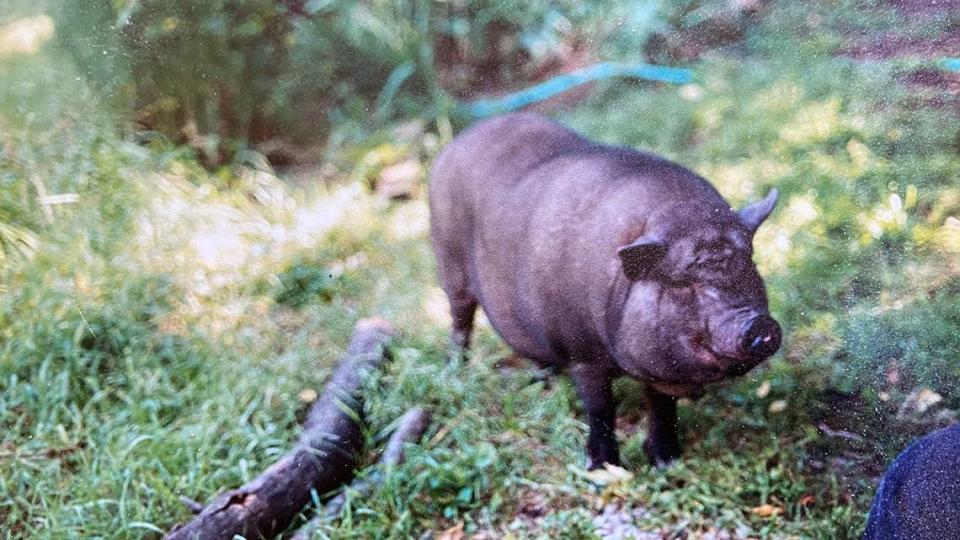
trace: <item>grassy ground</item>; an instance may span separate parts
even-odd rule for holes
[[[960,288],[960,208],[957,97],[949,84],[915,85],[910,76],[933,65],[926,56],[862,58],[856,46],[908,28],[908,20],[886,9],[777,5],[739,46],[708,53],[693,63],[699,81],[678,89],[607,83],[559,118],[602,140],[654,149],[704,174],[737,206],[778,186],[783,202],[756,238],[757,260],[768,283],[773,311],[787,331],[784,349],[766,365],[679,408],[687,451],[682,462],[666,470],[650,469],[643,456],[642,386],[626,380],[619,385],[621,441],[628,474],[591,476],[581,471],[586,428],[567,379],[533,382],[535,371],[515,359],[487,326],[481,324],[474,358],[467,366],[446,363],[446,303],[435,282],[423,194],[390,203],[371,193],[366,182],[383,164],[411,158],[426,165],[443,142],[444,122],[383,133],[336,169],[328,165],[290,179],[250,166],[209,174],[182,148],[120,139],[89,90],[63,84],[78,75],[57,55],[0,61],[0,223],[33,233],[33,243],[5,247],[0,274],[0,534],[8,538],[153,537],[190,516],[177,497],[207,500],[219,490],[248,480],[290,447],[304,413],[359,318],[379,313],[401,329],[393,362],[371,388],[369,440],[375,444],[404,409],[420,403],[435,412],[434,427],[374,496],[350,502],[339,517],[325,522],[316,538],[594,538],[628,518],[640,538],[853,538],[859,534],[879,471],[912,436],[952,420],[960,399],[952,390],[960,380],[957,293]],[[37,205],[38,179],[48,193],[76,193],[77,201],[44,209]],[[944,21],[924,25],[930,36],[949,29]]]

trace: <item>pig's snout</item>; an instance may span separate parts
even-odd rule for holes
[[[754,361],[758,363],[772,356],[779,348],[781,344],[782,332],[779,323],[768,315],[762,314],[753,319],[748,323],[742,336],[740,346],[743,353]]]

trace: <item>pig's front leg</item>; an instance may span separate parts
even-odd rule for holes
[[[588,418],[589,432],[587,448],[589,470],[601,468],[604,463],[619,465],[619,451],[615,433],[615,421],[616,405],[614,401],[611,384],[611,375],[607,370],[593,365],[575,364],[570,371],[579,397],[582,402]]]
[[[676,405],[676,398],[658,391],[652,387],[648,388],[649,413],[649,432],[644,447],[651,464],[660,467],[665,466],[681,456],[681,448],[678,437],[678,427]]]

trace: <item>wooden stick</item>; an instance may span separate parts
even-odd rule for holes
[[[362,412],[362,400],[359,392],[368,373],[379,368],[387,358],[386,346],[394,333],[389,324],[381,319],[366,319],[358,322],[346,352],[321,396],[310,410],[297,446],[256,478],[242,487],[224,492],[216,497],[190,521],[171,530],[165,538],[169,540],[229,540],[240,534],[248,538],[272,537],[284,529],[312,499],[312,493],[323,495],[351,480],[363,442],[359,419]]]
[[[355,497],[363,498],[371,495],[377,486],[381,484],[387,470],[402,463],[406,444],[420,440],[430,423],[430,414],[419,406],[407,411],[398,422],[385,447],[384,451],[378,461],[379,469],[363,479],[354,483],[328,503],[324,512],[306,523],[290,540],[308,540],[324,519],[329,519],[337,516],[347,502],[347,491],[352,492]]]

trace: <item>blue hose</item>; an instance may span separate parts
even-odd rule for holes
[[[939,63],[941,67],[949,71],[960,72],[960,58],[943,58]]]
[[[692,71],[685,69],[643,64],[600,63],[570,73],[558,76],[529,88],[497,98],[484,99],[460,105],[461,112],[475,118],[484,117],[516,110],[548,98],[585,83],[615,77],[625,77],[677,84],[684,84],[693,80]]]

